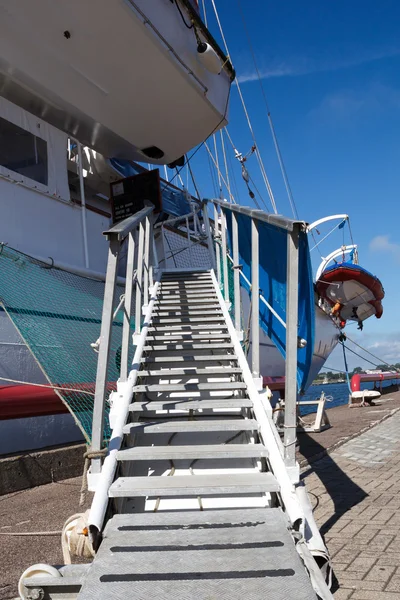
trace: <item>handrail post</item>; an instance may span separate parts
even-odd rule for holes
[[[237,332],[241,332],[241,315],[240,290],[240,275],[239,268],[240,270],[239,259],[239,248],[238,225],[236,213],[232,212],[231,214],[232,218],[232,235],[233,257],[234,281],[234,312],[235,328]]]
[[[203,221],[205,229],[205,232],[207,236],[207,244],[210,256],[211,267],[215,272],[216,268],[216,263],[215,256],[212,239],[212,233],[210,227],[210,222],[208,212],[208,204],[203,202],[202,207]]]
[[[136,294],[135,303],[135,334],[139,334],[141,329],[142,311],[142,303],[143,281],[143,268],[144,246],[144,229],[143,222],[140,222],[139,227],[138,247],[137,262]]]
[[[145,314],[148,305],[149,297],[149,274],[150,242],[150,231],[151,229],[150,224],[150,220],[149,216],[146,216],[145,221],[145,228],[144,251],[144,264],[143,287],[143,302],[142,313]]]
[[[135,247],[134,232],[131,231],[128,236],[128,251],[127,258],[126,279],[125,288],[124,311],[121,354],[120,379],[126,382],[128,375],[128,360],[130,341],[130,329],[131,313],[133,284],[134,263]]]
[[[259,340],[259,245],[258,222],[252,217],[251,224],[251,327],[252,361],[252,370],[253,378],[258,379],[260,376]]]
[[[113,311],[115,295],[120,242],[117,236],[110,236],[103,307],[102,314],[99,351],[97,367],[96,382],[93,414],[91,451],[95,452],[101,450],[103,445],[104,429],[105,399],[107,389],[107,378],[111,336],[113,319]],[[91,473],[100,473],[101,469],[101,458],[92,458],[91,467]]]
[[[221,251],[219,243],[219,217],[217,205],[214,204],[214,233],[215,243],[216,257],[217,275],[217,279],[219,284],[221,284],[221,274],[220,253]]]
[[[227,256],[227,249],[226,226],[226,216],[223,208],[221,208],[221,245],[223,268],[224,290],[224,298],[226,303],[230,304],[229,295],[228,266],[227,261],[228,261]]]
[[[297,424],[297,363],[298,341],[298,296],[299,262],[298,252],[299,242],[299,225],[295,225],[292,232],[287,234],[287,288],[286,311],[286,352],[285,375],[285,402],[284,425],[284,458],[287,466],[295,466],[296,462],[295,451]]]

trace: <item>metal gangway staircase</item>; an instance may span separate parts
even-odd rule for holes
[[[82,600],[121,598],[164,600],[193,599],[304,600],[333,598],[308,544],[312,523],[292,470],[286,463],[284,448],[274,424],[267,393],[258,386],[242,348],[241,338],[230,316],[230,306],[223,294],[214,268],[156,268],[153,261],[157,254],[150,208],[107,231],[110,246],[96,390],[89,486],[95,493],[87,524],[95,553],[92,564],[66,567],[62,577],[32,577],[23,581],[29,593],[42,589],[44,598],[76,597]],[[104,460],[101,453],[107,380],[106,373],[119,252],[123,240],[128,240],[124,330],[122,334],[121,377],[116,391],[112,393],[110,419],[112,433]],[[136,315],[135,353],[130,371],[128,367],[128,345],[132,305]],[[210,223],[205,219],[206,234],[201,239],[211,249]]]

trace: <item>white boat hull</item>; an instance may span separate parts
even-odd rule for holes
[[[0,0],[0,89],[3,96],[106,156],[117,157],[162,164],[169,163],[179,158],[221,126],[225,125],[231,77],[224,68],[219,75],[211,73],[199,62],[194,32],[185,26],[175,4],[164,0],[125,0],[71,0],[67,2],[60,0]],[[141,150],[155,146],[164,153],[160,158],[147,156]]]

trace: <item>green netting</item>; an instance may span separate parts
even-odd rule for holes
[[[10,248],[1,245],[0,250],[0,301],[51,384],[63,388],[57,392],[74,416],[89,443],[91,436],[94,394],[98,355],[90,345],[99,339],[104,291],[104,282],[76,275],[48,265]],[[122,335],[122,312],[120,311],[113,322],[108,378],[108,391],[115,389],[119,374],[120,350]],[[109,437],[108,410],[106,405],[105,425],[105,438]],[[124,291],[123,286],[117,286],[116,305]]]
[[[231,262],[228,257],[227,261],[228,273],[228,286],[229,300],[231,304],[230,309],[230,314],[233,319],[234,317],[234,271],[232,262]],[[221,276],[220,287],[223,294],[224,291],[224,275],[223,262],[222,249],[220,255],[220,268]]]

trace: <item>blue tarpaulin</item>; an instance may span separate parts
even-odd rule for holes
[[[287,259],[287,231],[268,223],[260,221],[258,223],[259,239],[259,275],[260,293],[279,316],[286,323],[286,296],[287,286],[286,281]],[[297,378],[299,393],[305,389],[311,365],[314,345],[314,329],[315,315],[313,281],[307,234],[301,231],[299,239],[299,285],[298,336],[308,341],[305,348],[298,348],[298,361]],[[286,354],[286,346],[285,342],[286,330],[284,326],[265,304],[260,301],[260,326],[276,346],[284,358]],[[236,213],[238,223],[240,263],[245,276],[251,281],[251,218],[245,214]],[[231,229],[231,211],[225,211],[228,225],[230,244],[232,248]],[[246,285],[241,278],[241,285]]]

